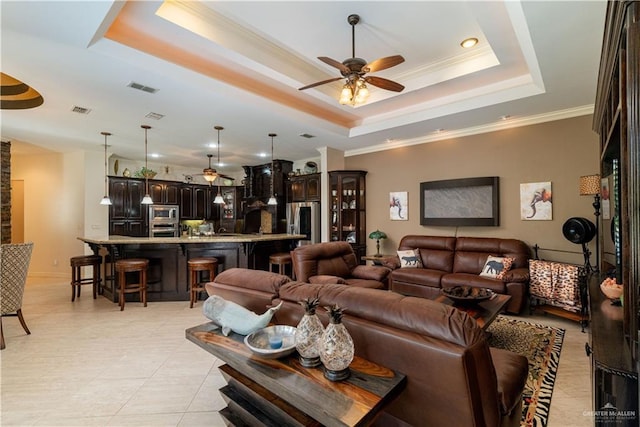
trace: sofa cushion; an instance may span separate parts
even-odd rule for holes
[[[398,250],[407,250],[420,249],[420,254],[423,266],[425,268],[450,272],[452,271],[454,253],[456,241],[455,237],[426,236],[416,235],[407,235],[402,238],[399,245]]]
[[[425,268],[420,269],[408,268],[401,268],[392,271],[391,275],[394,282],[403,282],[426,286],[439,288],[440,286],[442,276],[447,272]]]
[[[501,410],[502,414],[508,414],[521,403],[521,394],[527,380],[528,366],[527,358],[523,356],[506,350],[494,348],[490,348],[491,355],[497,376]]]
[[[398,250],[397,255],[399,259],[401,268],[422,268],[423,266],[422,261],[420,257],[420,250],[416,248],[412,250]]]
[[[318,275],[316,276],[311,276],[308,278],[308,282],[314,284],[346,284],[346,282],[343,278],[331,275]]]
[[[215,277],[214,282],[233,286],[241,288],[246,288],[270,293],[277,294],[280,287],[292,279],[284,275],[266,271],[258,270],[249,270],[242,268],[231,268],[222,272]]]
[[[530,249],[524,242],[514,239],[490,238],[466,237],[457,237],[455,246],[456,256],[454,260],[453,272],[459,272],[479,274],[486,260],[487,255],[509,257],[515,259],[511,268],[528,268],[528,262],[530,255]]]
[[[513,258],[507,257],[490,256],[488,256],[482,269],[479,276],[482,276],[501,280],[504,276],[506,272],[510,269],[513,262]]]

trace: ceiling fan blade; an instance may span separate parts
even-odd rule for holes
[[[378,59],[369,63],[363,67],[363,71],[367,73],[370,72],[374,72],[390,68],[399,64],[406,60],[400,55],[395,55],[387,57]]]
[[[400,84],[390,80],[384,78],[372,76],[364,76],[364,80],[368,83],[383,89],[391,91],[400,92],[404,89],[404,86]]]
[[[318,82],[299,88],[299,90],[303,90],[321,85],[335,81],[343,79],[343,77],[336,77],[334,78]]]
[[[236,179],[232,177],[227,175],[222,174],[218,174],[218,178],[219,177],[223,179],[234,181]]]
[[[325,63],[338,69],[342,72],[347,74],[350,73],[350,69],[340,62],[328,57],[318,57],[318,59]]]

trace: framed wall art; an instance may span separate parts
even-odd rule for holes
[[[389,195],[390,217],[391,220],[408,221],[408,192],[390,192]]]
[[[552,193],[551,182],[538,182],[534,183],[526,183],[520,184],[520,210],[521,220],[552,220]]]
[[[421,210],[420,225],[450,226],[499,226],[499,177],[479,177],[477,178],[469,178],[424,182],[420,184]]]

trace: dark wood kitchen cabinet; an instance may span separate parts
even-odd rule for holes
[[[180,216],[181,220],[210,220],[214,219],[213,201],[217,192],[217,187],[213,187],[205,185],[193,185],[183,184],[180,188]]]
[[[272,184],[273,186],[273,193],[277,201],[277,206],[261,207],[259,208],[271,210],[273,215],[272,222],[272,232],[277,233],[282,233],[286,232],[286,209],[287,197],[288,175],[292,170],[293,162],[286,160],[273,160],[273,172],[271,169],[271,163],[253,166],[243,166],[246,175],[245,180],[245,197],[243,201],[243,216],[249,210],[254,210],[257,203],[266,205],[268,200],[271,195]]]
[[[181,183],[168,181],[157,181],[149,181],[149,191],[154,204],[179,205],[180,201],[180,191]]]
[[[302,175],[294,175],[289,178],[289,196],[287,201],[295,202],[320,201],[321,196],[320,189],[320,178],[321,174],[317,173],[312,174]]]
[[[109,194],[112,201],[109,211],[109,235],[118,235],[142,237],[147,236],[147,211],[144,206],[140,203],[145,193],[145,180],[127,178],[109,177]]]

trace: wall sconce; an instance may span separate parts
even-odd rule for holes
[[[112,201],[110,199],[108,191],[108,179],[107,175],[108,171],[107,148],[107,137],[112,134],[108,132],[101,132],[102,135],[104,135],[104,186],[105,188],[104,195],[100,202],[101,205],[112,205]]]
[[[594,195],[594,201],[592,205],[594,209],[595,223],[596,232],[595,236],[596,240],[596,262],[594,271],[598,272],[600,268],[599,260],[600,256],[599,251],[599,220],[601,204],[600,201],[601,186],[600,175],[596,174],[596,175],[581,176],[579,183],[579,193],[581,196],[588,195]]]

